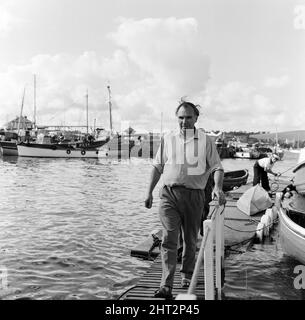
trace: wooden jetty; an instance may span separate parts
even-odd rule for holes
[[[237,200],[252,186],[251,182],[235,190],[230,191],[226,193],[226,199],[227,201],[224,212],[224,245],[228,248],[239,245],[240,246],[247,243],[247,245],[251,244],[255,238],[257,226],[260,223],[261,217],[265,214],[265,210],[254,215],[250,216],[241,211],[237,207]],[[159,255],[159,248],[154,248],[156,258],[148,271],[143,276],[137,284],[137,285],[130,289],[122,298],[125,300],[154,300],[154,291],[158,289],[160,283],[162,271],[161,260]],[[180,282],[180,272],[179,272],[181,264],[177,262],[173,291],[172,291],[174,298],[179,294],[187,294],[187,289],[181,287]],[[197,285],[195,293],[198,299],[205,299],[204,274],[203,265],[200,269]],[[275,201],[275,192],[283,190],[289,183],[289,181],[280,179],[276,181],[276,189],[271,200]],[[143,251],[150,249],[154,239],[148,239],[143,243],[145,243]],[[210,213],[215,209],[216,203],[212,201],[210,204]],[[132,255],[137,256],[137,254]]]
[[[159,255],[144,276],[140,280],[135,287],[134,287],[122,297],[125,300],[165,300],[161,298],[154,298],[154,292],[159,288],[160,284],[161,276],[162,272],[161,259]],[[186,288],[182,288],[180,282],[181,279],[180,274],[180,269],[181,263],[177,263],[177,266],[175,274],[174,286],[172,292],[174,300],[178,294],[186,294],[188,289]],[[196,290],[196,294],[202,301],[204,298],[204,273],[202,268],[199,278],[198,284]]]

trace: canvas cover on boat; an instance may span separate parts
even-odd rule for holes
[[[259,212],[265,210],[271,206],[272,202],[266,190],[261,187],[260,185],[256,185],[247,190],[240,198],[237,202],[237,208],[248,215],[254,215]]]

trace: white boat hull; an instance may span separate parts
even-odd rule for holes
[[[289,152],[294,153],[300,154],[299,153],[302,151],[300,149],[290,149]]]
[[[305,165],[301,167],[295,172],[294,183],[294,184],[298,193],[303,194],[305,194]]]
[[[92,158],[107,157],[108,155],[107,151],[94,149],[95,150],[73,149],[56,149],[54,150],[50,148],[45,148],[33,147],[25,145],[17,145],[19,157],[35,157],[58,158]]]
[[[289,255],[304,264],[305,264],[305,229],[300,226],[291,220],[286,214],[286,210],[281,207],[278,209],[280,224],[280,237],[283,250]]]
[[[235,158],[243,158],[250,159],[251,157],[251,153],[249,152],[236,152],[234,155]]]

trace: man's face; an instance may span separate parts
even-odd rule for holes
[[[194,111],[192,107],[188,107],[182,106],[178,111],[177,116],[180,129],[182,132],[186,132],[186,130],[190,129],[194,130],[194,126],[197,120],[197,116]]]

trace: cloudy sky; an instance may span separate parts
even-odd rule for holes
[[[37,123],[43,125],[82,125],[86,123],[86,90],[89,94],[89,123],[109,128],[108,96],[107,85],[111,85],[114,127],[118,131],[128,124],[137,129],[159,130],[162,112],[164,128],[173,129],[176,125],[174,110],[182,97],[202,106],[199,126],[211,130],[277,131],[304,129],[305,109],[305,0],[54,0],[0,0],[0,126],[20,114],[23,91],[25,87],[24,115],[33,120],[33,74],[37,79]]]

